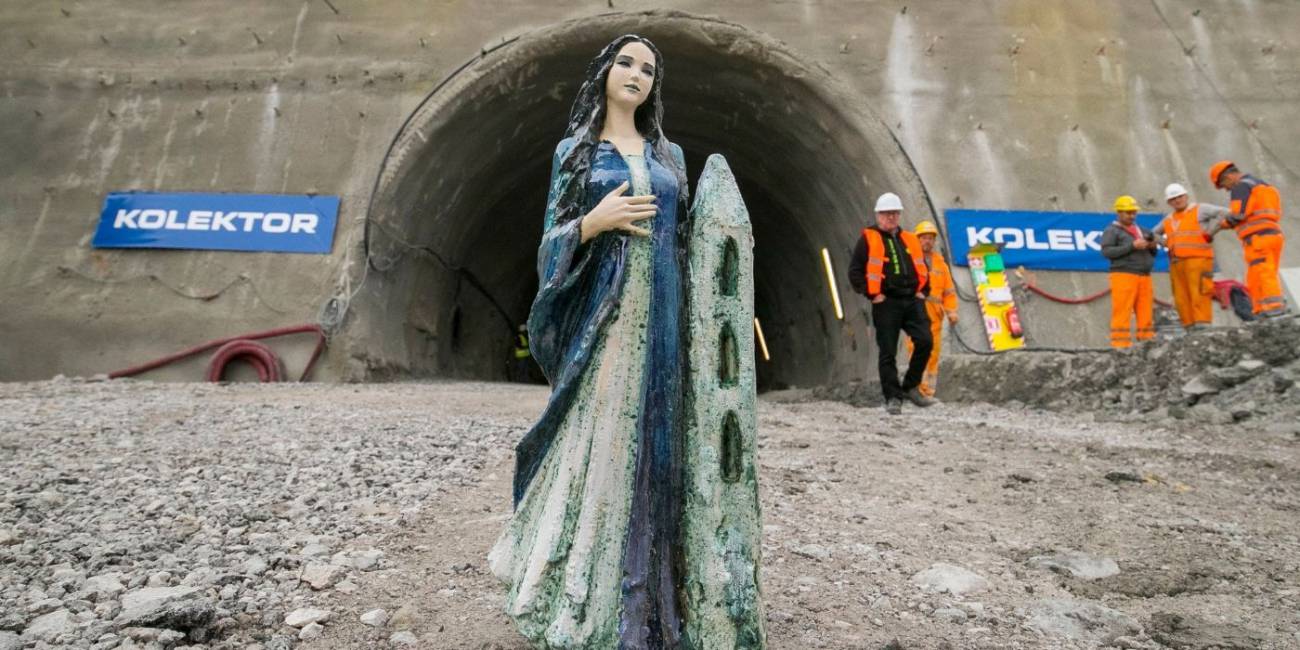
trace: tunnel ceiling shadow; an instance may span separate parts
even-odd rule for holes
[[[754,224],[756,307],[772,357],[759,365],[760,386],[769,387],[822,384],[843,350],[821,263],[820,249],[826,246],[842,270],[877,193],[890,189],[912,197],[923,196],[923,187],[896,143],[880,121],[824,73],[802,63],[776,41],[738,25],[676,13],[611,14],[555,26],[521,38],[471,63],[438,88],[410,118],[385,161],[368,216],[367,253],[373,273],[383,276],[355,308],[373,312],[360,336],[401,342],[394,365],[410,375],[502,379],[515,325],[525,320],[537,284],[535,265],[553,150],[563,133],[570,105],[590,59],[605,44],[622,33],[639,33],[653,40],[664,54],[665,133],[685,149],[692,186],[709,153],[724,154],[735,174]]]

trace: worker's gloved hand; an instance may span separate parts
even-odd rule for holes
[[[958,314],[955,312],[949,312],[947,315],[948,322],[953,325],[957,324],[958,320]]]
[[[915,295],[916,298],[923,301],[926,300],[926,296],[920,292],[917,292]]]
[[[878,304],[883,302],[885,300],[885,296],[883,294],[879,294],[874,297],[870,299],[873,304]]]

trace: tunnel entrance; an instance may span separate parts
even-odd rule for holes
[[[851,248],[880,191],[897,191],[913,207],[912,218],[929,218],[920,181],[896,141],[861,98],[847,91],[825,72],[801,61],[775,40],[735,24],[676,13],[609,14],[557,25],[517,38],[473,60],[438,87],[404,125],[386,159],[373,196],[366,229],[367,288],[354,306],[350,334],[363,340],[372,374],[506,379],[515,326],[526,319],[537,284],[535,264],[552,155],[588,62],[612,37],[635,32],[651,38],[664,54],[665,133],[685,150],[692,191],[707,154],[720,153],[728,159],[750,212],[755,238],[756,308],[771,360],[758,359],[759,387],[809,386],[862,375],[868,367],[865,318],[843,279]],[[829,248],[847,317],[838,321],[822,265],[821,248]]]

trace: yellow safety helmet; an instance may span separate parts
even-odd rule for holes
[[[932,221],[924,220],[917,224],[914,230],[914,234],[918,236],[928,234],[935,235],[937,236],[939,232],[936,226]]]
[[[1117,212],[1135,212],[1139,211],[1140,207],[1136,199],[1128,195],[1122,195],[1115,200],[1114,209]]]

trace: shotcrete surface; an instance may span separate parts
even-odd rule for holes
[[[1225,202],[1205,175],[1211,162],[1227,157],[1275,185],[1293,203],[1300,158],[1293,120],[1300,89],[1300,3],[1240,0],[1203,3],[1041,0],[997,2],[795,2],[667,0],[634,4],[580,1],[478,3],[404,1],[171,3],[107,0],[93,3],[3,3],[0,15],[0,303],[17,307],[0,311],[0,380],[29,380],[112,371],[216,337],[313,321],[343,321],[315,378],[328,381],[420,376],[491,378],[503,376],[511,321],[521,321],[531,296],[532,257],[543,207],[545,167],[593,44],[563,38],[565,20],[584,19],[594,39],[612,38],[630,25],[661,33],[666,60],[667,134],[700,152],[751,153],[750,207],[790,205],[756,224],[757,264],[791,280],[758,287],[758,309],[778,361],[797,370],[772,381],[801,386],[865,374],[860,348],[870,341],[860,299],[844,292],[847,320],[838,321],[820,283],[820,248],[843,270],[871,195],[923,184],[929,203],[906,188],[904,224],[952,208],[1106,211],[1117,194],[1133,194],[1146,210],[1161,211],[1164,184],[1179,180],[1199,202]],[[341,196],[340,220],[331,256],[93,249],[89,244],[105,193],[125,190],[303,193]],[[466,136],[423,143],[427,171],[401,192],[433,203],[402,211],[414,232],[411,283],[369,267],[364,248],[373,189],[394,138],[435,88],[445,109],[428,118]],[[1106,303],[1066,307],[1037,298],[1019,310],[1034,346],[1103,345],[1107,336]],[[1042,288],[1069,297],[1104,289],[1105,274],[1042,272]],[[1243,276],[1241,246],[1228,233],[1215,240],[1223,277]],[[826,105],[881,136],[867,140],[812,101],[829,90],[828,79],[847,90]],[[505,109],[460,86],[487,67],[501,71],[492,80]],[[504,223],[496,215],[520,215],[508,251],[493,247]],[[151,374],[150,379],[187,380],[199,376],[198,363]],[[960,325],[972,342],[981,338],[977,311],[967,302]],[[386,309],[388,295],[419,295],[410,311]],[[818,164],[814,158],[839,149],[850,164]],[[1300,266],[1300,246],[1285,248],[1283,266]],[[1283,229],[1296,233],[1296,210],[1288,210]],[[520,57],[518,44],[552,42]],[[1156,295],[1168,298],[1167,277],[1159,275]],[[958,284],[968,293],[967,272],[957,269]],[[461,268],[489,289],[476,290]],[[719,29],[745,35],[718,40]]]
[[[386,647],[391,636],[407,631],[428,648],[523,648],[500,608],[504,594],[486,569],[485,556],[509,512],[512,446],[546,403],[546,388],[482,383],[412,383],[349,385],[220,385],[115,381],[60,380],[0,386],[0,641],[8,641],[43,617],[40,633],[74,648],[129,634],[114,626],[122,597],[102,575],[116,572],[123,589],[194,587],[184,597],[216,609],[204,647],[289,647],[302,632],[283,623],[288,613],[311,607],[332,613],[308,648]],[[791,391],[765,395],[759,404],[759,478],[765,527],[762,576],[771,648],[979,648],[1202,647],[1227,640],[1247,648],[1294,648],[1300,641],[1296,503],[1300,501],[1300,429],[1295,422],[1255,416],[1232,425],[1162,418],[1123,423],[1088,412],[951,403],[897,417]],[[358,619],[380,607],[390,622],[374,628]],[[1120,573],[1099,578],[1085,570],[1112,562]],[[318,613],[300,612],[299,624]]]

